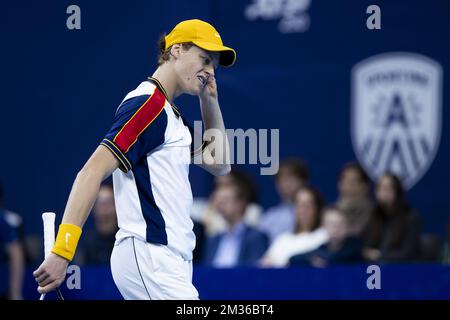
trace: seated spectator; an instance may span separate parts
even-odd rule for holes
[[[290,258],[294,255],[305,253],[316,249],[328,240],[328,236],[325,230],[320,227],[321,213],[323,205],[322,197],[317,191],[309,187],[304,187],[297,192],[295,198],[295,208],[296,218],[294,231],[285,233],[276,238],[261,261],[261,266],[270,267],[286,267]]]
[[[250,199],[250,195],[244,183],[236,183],[220,187],[214,194],[217,209],[222,215],[227,223],[227,230],[217,235],[210,237],[207,243],[204,258],[204,263],[216,267],[231,267],[255,264],[265,252],[268,246],[268,237],[263,233],[246,224],[243,217]]]
[[[278,205],[270,208],[262,215],[259,227],[261,230],[269,235],[271,242],[280,235],[287,232],[292,232],[295,222],[294,198],[296,191],[308,183],[309,175],[308,169],[306,165],[302,160],[295,158],[289,158],[281,162],[279,170],[275,177],[275,181],[276,189],[281,201]]]
[[[0,209],[2,209],[4,214],[4,218],[8,225],[13,228],[17,236],[17,240],[19,244],[24,255],[25,263],[27,265],[32,263],[32,254],[29,245],[29,241],[28,236],[25,235],[25,227],[24,220],[21,214],[15,212],[10,210],[4,206],[4,191],[0,185]],[[42,254],[42,244],[39,248]],[[39,263],[43,262],[40,258]]]
[[[81,242],[80,245],[75,262],[84,265],[109,265],[111,253],[113,249],[115,241],[115,235],[118,230],[116,211],[115,207],[113,187],[111,183],[103,183],[100,188],[97,199],[94,205],[92,213],[93,214],[95,230],[90,229],[86,230]]]
[[[244,214],[244,220],[247,225],[256,227],[259,223],[262,210],[261,206],[256,203],[258,198],[256,186],[251,176],[245,172],[233,167],[231,171],[228,175],[220,176],[215,177],[214,184],[214,190],[211,194],[210,198],[206,201],[198,198],[194,200],[191,216],[194,222],[198,222],[204,224],[206,235],[211,236],[227,231],[227,222],[221,214],[217,211],[214,193],[223,186],[227,186],[236,182],[244,185],[249,194],[250,202],[248,205]]]
[[[418,256],[420,237],[420,220],[418,215],[410,206],[406,201],[403,187],[399,178],[392,174],[385,174],[378,179],[376,186],[376,198],[377,202],[373,218],[369,225],[367,237],[367,247],[364,251],[364,257],[370,261],[381,262],[404,262],[416,260]]]
[[[369,195],[370,187],[370,178],[361,166],[356,163],[347,163],[341,171],[338,183],[339,196],[335,206],[341,209],[344,213],[348,215],[348,219],[350,224],[350,232],[354,235],[363,235],[366,230],[369,221],[373,213],[374,205]]]
[[[323,220],[322,224],[329,237],[328,242],[324,244],[317,249],[309,253],[297,255],[290,258],[289,264],[292,266],[303,265],[305,264],[317,267],[325,267],[331,264],[344,263],[350,263],[361,262],[364,260],[362,254],[363,243],[361,238],[350,235],[350,225],[347,219],[347,215],[338,209],[331,207],[325,210],[323,214]]]
[[[3,209],[3,190],[0,185],[0,269],[9,271],[5,274],[0,274],[0,300],[6,299],[17,300],[23,299],[22,294],[22,290],[25,266],[25,259],[22,245],[19,241],[16,229],[7,222],[5,212],[7,211]]]

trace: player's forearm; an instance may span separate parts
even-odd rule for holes
[[[106,146],[100,145],[77,175],[69,197],[61,224],[58,229],[58,233],[52,251],[55,254],[71,262],[75,253],[77,244],[82,232],[82,228],[94,203],[99,191],[101,182],[113,172],[118,167],[119,162]],[[61,264],[60,272],[65,265]],[[41,274],[37,271],[36,274]]]
[[[69,196],[62,221],[62,223],[67,223],[76,225],[80,227],[83,226],[96,199],[103,178],[101,174],[90,168],[84,168],[78,173]]]
[[[217,99],[208,98],[210,99],[200,99],[201,111],[205,129],[207,133],[206,137],[215,136],[208,144],[208,149],[213,150],[212,155],[216,164],[219,165],[229,167],[230,165],[230,148],[220,107]],[[211,134],[208,134],[208,129]]]

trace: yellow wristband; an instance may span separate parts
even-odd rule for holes
[[[55,243],[53,247],[52,252],[60,256],[65,258],[70,261],[72,260],[75,253],[79,238],[80,238],[82,231],[80,227],[72,224],[60,224],[59,228]]]

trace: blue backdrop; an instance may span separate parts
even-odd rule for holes
[[[450,117],[447,106],[450,84],[444,75],[450,66],[450,4],[445,0],[422,1],[416,0],[376,1],[382,11],[382,30],[366,29],[366,9],[373,1],[358,0],[324,1],[312,0],[306,10],[310,27],[306,32],[279,33],[280,18],[249,20],[244,13],[254,0],[237,1],[217,0],[182,1],[178,0],[109,2],[105,1],[48,1],[11,2],[3,3],[0,30],[2,36],[1,69],[2,106],[0,132],[2,144],[0,162],[2,169],[0,179],[7,191],[7,206],[25,215],[29,232],[41,232],[40,214],[44,211],[56,211],[61,217],[67,197],[76,174],[101,140],[111,123],[115,109],[126,94],[152,73],[155,67],[158,39],[161,33],[171,29],[180,19],[199,18],[212,22],[220,32],[225,42],[237,50],[237,62],[233,68],[218,70],[219,96],[226,124],[230,128],[280,128],[280,156],[299,155],[306,159],[311,167],[313,183],[321,189],[330,202],[336,198],[336,178],[342,165],[355,157],[350,135],[350,99],[351,69],[358,62],[376,54],[394,51],[406,51],[425,55],[440,63],[444,71],[443,93],[442,134],[438,153],[427,173],[409,192],[409,198],[422,214],[425,231],[443,233],[450,211],[447,183],[450,179],[450,145],[447,123]],[[259,176],[260,165],[246,165],[246,169],[255,175],[261,190],[261,203],[266,207],[278,201],[271,176]],[[211,187],[212,177],[192,166],[191,179],[195,196],[207,196]],[[176,102],[190,121],[201,118],[196,97],[183,97]],[[66,25],[66,7],[76,3],[81,9],[81,30],[67,30]]]
[[[367,265],[355,265],[329,267],[324,269],[308,267],[284,269],[260,269],[252,268],[218,269],[196,266],[194,269],[193,282],[198,290],[202,300],[221,299],[239,300],[270,299],[278,300],[311,299],[417,299],[449,299],[450,291],[450,267],[441,265],[381,265],[376,288],[369,289],[366,283],[375,284],[373,278],[368,279],[374,272],[367,273]],[[109,267],[82,267],[80,281],[76,282],[72,279],[66,278],[66,283],[61,285],[63,296],[69,300],[80,299],[92,300],[99,299],[123,299],[113,281]],[[27,275],[24,291],[24,299],[37,300],[38,296],[35,283],[30,270]],[[67,282],[73,286],[78,289],[68,290]],[[48,298],[57,299],[54,291]],[[74,286],[79,283],[79,287]]]

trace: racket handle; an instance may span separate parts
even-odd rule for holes
[[[55,239],[55,213],[53,212],[46,212],[42,214],[42,218],[44,227],[44,250],[45,258],[49,255],[53,247]]]
[[[46,258],[50,253],[54,244],[55,238],[55,213],[53,212],[44,212],[42,215],[43,224],[44,228],[44,257]],[[39,300],[44,300],[45,296],[45,292],[43,295],[42,293]]]

